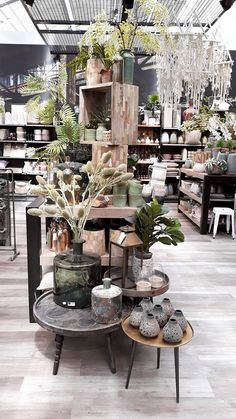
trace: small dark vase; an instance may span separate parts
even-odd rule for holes
[[[161,305],[163,309],[163,310],[167,316],[168,318],[169,319],[174,312],[174,309],[171,302],[169,298],[163,298],[162,303],[161,301]]]
[[[90,253],[83,253],[83,240],[73,243],[73,249],[56,255],[54,259],[54,288],[53,292],[54,296],[54,302],[62,307],[71,308],[85,308],[91,306],[91,292],[92,288],[100,283],[101,277],[101,259],[98,255]]]
[[[155,317],[156,318],[158,322],[160,327],[164,327],[168,320],[168,317],[164,311],[161,305],[157,304],[159,305],[154,305],[153,311],[152,312]]]
[[[142,306],[139,304],[140,305],[136,305],[132,311],[129,318],[129,324],[134,327],[137,328],[139,328],[140,325],[143,317],[144,313]]]
[[[171,317],[172,318],[176,319],[182,330],[184,332],[186,331],[188,324],[188,323],[182,311],[178,309],[177,309]]]
[[[170,318],[170,319],[163,329],[163,340],[169,343],[178,343],[182,340],[183,334],[182,330],[176,319],[172,318]]]
[[[150,313],[146,313],[143,318],[140,325],[139,330],[141,335],[148,338],[153,338],[159,335],[160,329],[159,325],[154,315]]]

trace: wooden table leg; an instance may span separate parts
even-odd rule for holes
[[[160,360],[161,348],[157,348],[157,369],[159,369],[160,365]]]
[[[126,383],[126,384],[125,388],[128,389],[130,378],[132,370],[134,360],[136,345],[136,343],[133,339],[132,342],[132,348],[129,367]]]
[[[175,347],[177,348],[174,348],[174,352],[175,366],[175,373],[176,389],[176,402],[179,403],[179,347]]]
[[[107,333],[109,334],[106,334],[106,340],[108,355],[108,361],[109,367],[112,373],[115,374],[116,372],[116,366],[115,357],[113,352],[112,345],[111,333]]]
[[[56,375],[58,371],[60,360],[62,347],[63,345],[64,336],[56,334],[55,339],[56,345],[56,349],[54,361],[53,371],[53,375]]]

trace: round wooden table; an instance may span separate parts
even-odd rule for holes
[[[81,309],[70,309],[59,306],[53,300],[53,292],[51,291],[45,293],[36,300],[33,307],[33,312],[36,322],[45,329],[54,333],[55,333],[56,350],[55,354],[53,370],[53,374],[56,375],[58,371],[63,343],[64,336],[73,337],[87,336],[94,334],[102,334],[105,336],[108,356],[108,363],[112,373],[116,373],[115,357],[112,348],[112,344],[111,337],[112,333],[120,328],[121,320],[109,325],[96,323],[92,318],[91,308]],[[122,313],[123,317],[130,313],[131,309],[131,305],[124,305]]]
[[[161,349],[172,348],[174,349],[175,369],[176,393],[176,402],[179,403],[179,347],[180,347],[190,342],[194,334],[193,328],[189,322],[186,330],[183,335],[182,341],[176,344],[172,344],[168,343],[163,340],[163,334],[162,329],[157,338],[146,338],[142,336],[137,328],[132,327],[129,323],[129,316],[123,320],[121,325],[124,332],[132,341],[132,347],[129,368],[125,388],[128,389],[131,374],[134,360],[136,346],[137,342],[143,345],[150,346],[157,348],[157,370],[160,366],[160,357]]]

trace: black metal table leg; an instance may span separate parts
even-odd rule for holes
[[[112,373],[115,374],[116,372],[116,366],[115,357],[113,352],[112,347],[111,333],[110,333],[106,334],[107,351],[108,353],[108,361],[109,367]]]
[[[64,336],[56,334],[55,339],[56,345],[56,349],[54,361],[53,371],[53,375],[56,375],[58,371],[60,360],[62,347],[63,345]]]
[[[179,347],[175,347],[177,348],[174,348],[174,352],[175,366],[175,373],[176,389],[176,402],[179,403]]]
[[[132,342],[132,348],[129,367],[126,383],[126,384],[125,388],[128,389],[130,378],[132,370],[134,360],[136,345],[136,343],[133,339]]]
[[[157,369],[159,369],[160,365],[160,360],[161,348],[157,348]]]

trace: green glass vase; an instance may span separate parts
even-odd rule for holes
[[[54,288],[53,292],[54,296],[54,302],[59,305],[66,308],[85,308],[91,306],[91,292],[92,288],[100,283],[101,277],[101,260],[100,256],[92,253],[83,253],[83,247],[84,239],[78,242],[74,242],[73,249],[57,254],[54,259]]]
[[[123,83],[129,84],[133,84],[134,68],[134,55],[130,49],[124,49],[121,51],[121,55],[123,59],[123,72],[122,79]]]

